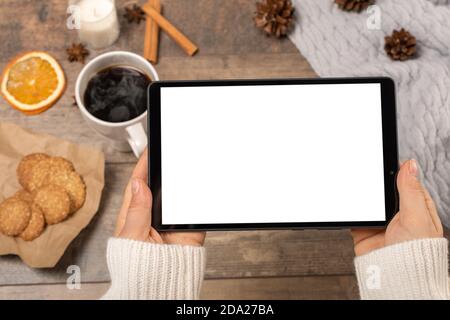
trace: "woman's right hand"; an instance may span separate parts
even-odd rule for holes
[[[147,184],[148,170],[148,150],[146,149],[135,167],[130,180],[126,188],[121,209],[117,219],[115,234],[116,237],[161,244],[172,244],[198,246],[202,246],[205,239],[205,232],[159,232],[151,226],[152,198],[152,194]]]
[[[397,183],[400,199],[400,210],[391,221],[386,229],[364,229],[352,230],[356,256],[364,255],[376,249],[406,241],[427,238],[434,238],[443,237],[443,228],[434,203],[426,189],[421,184],[417,178],[418,168],[415,160],[408,160],[401,167],[397,177]]]

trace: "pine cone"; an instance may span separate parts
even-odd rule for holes
[[[390,56],[392,60],[397,60],[404,61],[411,58],[415,55],[417,50],[416,43],[416,38],[403,28],[400,31],[394,30],[391,36],[385,36],[385,49],[386,53]]]
[[[345,11],[351,11],[360,12],[366,9],[371,5],[374,4],[375,0],[335,0],[335,2],[338,6],[341,9]]]
[[[253,19],[256,27],[260,28],[268,35],[274,35],[279,38],[287,35],[291,28],[292,24],[294,9],[291,0],[263,0],[263,2],[256,2],[256,11]]]

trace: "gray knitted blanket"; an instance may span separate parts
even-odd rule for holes
[[[397,88],[397,109],[400,159],[416,158],[420,164],[424,183],[435,200],[443,223],[450,228],[450,59],[450,0],[377,0],[375,10],[358,14],[341,11],[332,0],[293,0],[296,10],[296,26],[290,37],[293,42],[310,63],[317,74],[324,77],[343,76],[389,76],[395,80]],[[418,58],[404,62],[392,62],[384,51],[384,37],[391,34],[393,30],[403,28],[411,32],[418,40]]]

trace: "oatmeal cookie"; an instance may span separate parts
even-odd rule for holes
[[[73,164],[69,161],[61,157],[49,157],[38,162],[32,167],[26,181],[25,182],[25,186],[27,190],[32,192],[43,186],[51,183],[50,180],[52,176],[64,175],[75,170]]]
[[[16,236],[23,232],[27,226],[30,220],[31,215],[31,211],[29,206],[26,202],[15,197],[10,197],[0,204],[0,232],[8,236]]]
[[[31,217],[28,225],[23,232],[19,234],[19,237],[26,241],[31,241],[39,237],[43,232],[45,228],[45,219],[44,215],[42,211],[38,205],[34,203],[30,204],[31,212]]]
[[[71,202],[71,211],[72,213],[76,211],[82,207],[86,198],[86,187],[84,182],[81,176],[77,172],[71,171],[62,171],[52,175],[49,178],[49,183],[56,185],[64,189],[68,194],[70,198]]]
[[[39,188],[36,192],[34,196],[34,203],[38,205],[44,214],[45,220],[49,225],[55,224],[60,222],[64,220],[69,216],[70,212],[70,208],[71,202],[68,193],[62,188],[56,185],[50,184]]]
[[[28,203],[29,204],[31,204],[33,200],[33,196],[31,193],[24,189],[22,189],[18,191],[14,194],[14,198],[15,197]]]
[[[27,156],[23,157],[16,169],[17,174],[19,182],[23,187],[26,187],[28,181],[30,176],[31,170],[36,164],[42,160],[50,158],[49,157],[49,156],[43,153],[32,153],[34,154],[25,155]]]

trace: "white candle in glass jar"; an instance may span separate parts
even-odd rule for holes
[[[113,44],[117,39],[119,35],[119,24],[114,0],[81,0],[76,3],[79,9],[80,25],[79,34],[80,40],[95,49],[105,48]]]

